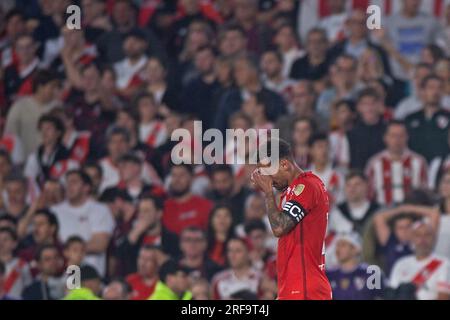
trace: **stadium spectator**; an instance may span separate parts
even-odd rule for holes
[[[365,89],[359,93],[356,105],[359,120],[358,120],[353,129],[348,132],[347,137],[350,148],[350,168],[364,170],[368,160],[374,155],[384,149],[383,136],[385,129],[385,125],[382,118],[383,108],[383,103],[381,98],[375,90],[371,89]]]
[[[5,177],[4,182],[3,180],[6,199],[3,210],[5,211],[5,213],[17,219],[19,219],[23,217],[28,209],[27,200],[27,189],[28,183],[25,177],[19,174],[14,174],[14,173]]]
[[[188,291],[189,285],[187,274],[184,268],[179,265],[174,261],[169,260],[164,264],[161,267],[159,271],[159,280],[152,295],[148,298],[151,300],[192,300],[192,293]]]
[[[184,229],[180,237],[180,246],[181,254],[178,263],[185,268],[191,278],[193,279],[206,278],[209,282],[214,275],[222,269],[221,267],[209,258],[207,254],[208,244],[208,240],[204,231],[195,227],[189,227]]]
[[[338,235],[336,241],[336,254],[339,266],[327,271],[327,276],[329,279],[332,287],[334,300],[370,300],[379,299],[383,296],[384,278],[379,278],[371,284],[369,277],[371,273],[367,264],[362,262],[360,257],[362,248],[361,241],[359,235],[351,232]]]
[[[226,249],[229,239],[234,236],[234,223],[233,218],[232,209],[226,205],[220,205],[220,204],[213,208],[209,216],[208,228],[207,232],[208,238],[208,256],[212,261],[221,266],[225,266],[225,253]]]
[[[274,252],[267,246],[268,238],[268,232],[266,224],[262,220],[258,219],[253,219],[246,222],[244,226],[245,235],[249,245],[249,254],[252,264],[254,268],[261,271],[265,271],[269,262],[274,258]]]
[[[192,296],[192,300],[210,300],[211,298],[209,283],[206,279],[200,279],[191,284],[191,288]]]
[[[41,247],[37,253],[36,260],[38,265],[39,273],[34,281],[27,287],[26,287],[22,293],[22,298],[25,300],[58,300],[64,297],[66,286],[65,277],[60,275],[62,261],[59,250],[55,245],[48,244]]]
[[[77,170],[71,170],[65,175],[67,185],[65,201],[51,208],[56,214],[60,228],[59,235],[60,240],[64,242],[71,236],[76,235],[80,236],[86,243],[86,249],[87,253],[85,261],[95,267],[98,273],[103,277],[106,272],[106,252],[114,227],[114,220],[108,208],[90,197],[91,180],[83,171]]]
[[[305,54],[304,51],[299,48],[299,43],[294,27],[290,24],[285,23],[278,27],[274,36],[274,41],[273,41],[276,46],[282,57],[282,61],[283,65],[282,70],[282,75],[288,78],[293,64],[296,60],[300,58]]]
[[[129,300],[129,292],[130,288],[129,288],[128,284],[121,280],[117,279],[109,282],[107,286],[103,289],[102,294],[102,299],[107,300]]]
[[[68,294],[62,299],[66,300],[98,300],[101,293],[101,287],[102,285],[100,276],[94,267],[90,266],[84,266],[80,268],[81,279],[81,287],[70,290]]]
[[[134,101],[134,109],[138,112],[139,129],[139,141],[148,145],[149,147],[156,148],[163,144],[167,139],[167,130],[163,121],[158,118],[159,109],[157,104],[153,95],[149,93],[142,93],[137,96]]]
[[[295,119],[293,125],[293,130],[291,133],[291,139],[293,146],[293,152],[296,163],[305,168],[309,167],[311,163],[310,145],[309,144],[311,137],[316,133],[317,127],[314,121],[308,118],[301,117]]]
[[[414,189],[426,188],[428,183],[427,176],[427,164],[425,158],[418,154],[408,149],[408,133],[404,123],[393,121],[388,124],[384,136],[385,149],[371,158],[366,168],[366,172],[371,190],[379,204],[387,206],[402,203],[409,192]]]
[[[294,81],[283,75],[282,71],[283,63],[283,57],[278,51],[274,50],[267,50],[261,55],[260,62],[260,69],[261,69],[263,85],[267,88],[279,94],[287,101],[290,97],[293,84],[294,86]]]
[[[217,274],[212,281],[213,299],[217,300],[228,299],[232,298],[232,296],[242,290],[248,290],[256,296],[259,292],[262,276],[260,272],[252,268],[248,247],[244,240],[238,238],[234,238],[229,241],[227,245],[227,258],[230,266],[231,267]]]
[[[162,218],[163,224],[168,230],[178,235],[180,235],[183,229],[189,226],[196,226],[206,231],[209,213],[212,207],[212,203],[205,198],[192,194],[191,189],[193,178],[193,168],[188,165],[174,165],[170,172],[171,179],[168,193],[170,193],[164,205],[164,213]]]
[[[436,233],[431,225],[421,221],[417,221],[412,228],[412,242],[414,245],[414,254],[402,258],[394,265],[390,279],[390,287],[397,289],[398,294],[407,292],[411,295],[408,297],[400,297],[400,299],[435,300],[449,300],[450,298],[448,267],[449,261],[445,258],[441,258],[433,254],[433,250]],[[407,290],[404,286],[409,284],[413,289]],[[403,290],[399,289],[403,286]]]
[[[3,263],[3,262],[0,261],[0,300],[6,301],[9,300],[13,300],[15,299],[7,295],[4,291],[4,283],[5,279],[6,269]]]
[[[436,238],[435,253],[447,258],[450,259],[450,198],[450,171],[445,171],[442,176],[440,180],[438,189],[440,198],[439,210],[441,215],[439,221],[439,227],[438,232]]]
[[[14,252],[18,245],[16,232],[14,230],[7,227],[2,227],[0,230],[0,262],[4,264],[5,268],[3,288],[3,293],[13,298],[20,299],[23,289],[32,283],[32,277],[29,267],[26,261],[16,256]]]
[[[409,133],[410,138],[409,143],[411,149],[419,153],[425,157],[430,162],[434,157],[439,156],[442,151],[448,149],[447,137],[450,120],[449,112],[442,109],[441,103],[442,95],[444,90],[443,85],[443,80],[435,75],[430,75],[422,81],[421,86],[423,93],[423,109],[408,116],[405,120]]]
[[[33,95],[24,97],[13,104],[10,109],[6,120],[5,132],[12,134],[19,138],[23,145],[25,157],[35,151],[38,146],[40,136],[38,132],[38,122],[41,116],[53,108],[58,88],[58,81],[55,75],[48,71],[43,70],[36,74],[33,83]]]
[[[145,245],[161,246],[163,251],[173,257],[179,255],[178,242],[178,237],[174,234],[166,229],[162,224],[161,219],[163,212],[163,200],[157,197],[148,195],[145,195],[139,199],[137,206],[137,213],[136,217],[132,222],[132,227],[125,237],[117,244],[117,257],[122,267],[122,273],[127,274],[136,271],[136,264],[140,248]]]
[[[84,261],[86,254],[86,243],[81,237],[77,236],[70,236],[64,244],[63,254],[64,256],[66,266],[77,266],[81,267],[86,265]]]
[[[154,291],[159,278],[158,277],[158,263],[155,248],[149,245],[143,245],[139,251],[139,254],[137,260],[137,272],[129,274],[126,278],[126,283],[130,286],[131,290],[130,297],[131,300],[146,300],[152,295]]]

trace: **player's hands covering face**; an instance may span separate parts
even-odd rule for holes
[[[273,190],[273,183],[272,178],[268,175],[266,175],[262,174],[260,169],[259,168],[255,170],[254,170],[251,176],[251,180],[254,185],[258,188],[262,190],[265,194],[272,194]]]

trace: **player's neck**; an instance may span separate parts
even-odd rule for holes
[[[291,171],[290,178],[288,182],[288,185],[291,185],[295,179],[297,179],[300,175],[304,173],[305,172],[294,163]]]

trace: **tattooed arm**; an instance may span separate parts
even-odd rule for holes
[[[288,233],[295,227],[296,223],[289,215],[283,212],[278,210],[273,192],[269,192],[271,193],[266,193],[266,203],[268,215],[270,223],[273,233],[275,237],[280,237]]]

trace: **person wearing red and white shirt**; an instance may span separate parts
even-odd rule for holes
[[[135,101],[135,106],[138,112],[139,116],[139,140],[144,143],[153,148],[159,147],[161,145],[166,141],[168,136],[167,129],[163,121],[156,118],[158,111],[158,107],[153,95],[150,93],[143,93],[138,96]]]
[[[415,251],[414,255],[407,256],[397,261],[393,268],[390,280],[390,286],[395,289],[405,284],[413,284],[417,289],[415,293],[415,298],[419,300],[450,300],[450,261],[447,259],[434,254],[433,251],[435,240],[435,232],[433,228],[429,223],[422,221],[418,221],[412,228],[412,240]]]
[[[325,185],[329,195],[330,201],[330,205],[332,205],[342,201],[344,197],[343,191],[344,189],[344,179],[338,171],[334,169],[330,160],[330,146],[328,138],[325,134],[315,134],[310,140],[310,152],[312,160],[312,164],[309,169],[321,179]]]
[[[194,175],[193,169],[190,165],[181,164],[179,165],[174,165],[170,172],[171,179],[169,189],[169,197],[165,203],[163,217],[162,216],[163,225],[170,231],[179,235],[186,228],[190,226],[194,226],[206,231],[208,223],[209,214],[212,208],[212,202],[202,197],[191,194],[191,187]]]
[[[249,251],[244,239],[234,238],[227,243],[227,257],[229,262],[230,268],[219,273],[212,279],[213,299],[218,300],[226,300],[233,299],[235,295],[245,291],[249,292],[257,296],[260,292],[260,288],[262,276],[261,272],[253,268],[249,256]]]
[[[137,29],[130,32],[126,37],[123,44],[123,49],[125,53],[126,57],[122,60],[114,64],[114,71],[117,76],[116,85],[121,92],[126,95],[128,90],[135,88],[142,84],[139,74],[145,67],[148,59],[145,53],[147,48],[146,35]]]
[[[427,164],[425,158],[407,148],[408,138],[408,134],[405,126],[402,122],[394,121],[388,125],[384,138],[386,149],[372,157],[366,168],[366,175],[368,176],[372,194],[376,197],[378,203],[382,205],[389,205],[402,202],[411,190],[423,187],[427,187]]]
[[[130,300],[147,300],[153,293],[155,288],[158,281],[158,269],[157,252],[153,247],[144,245],[140,250],[137,260],[137,272],[130,274],[126,277],[126,281],[131,288]]]

